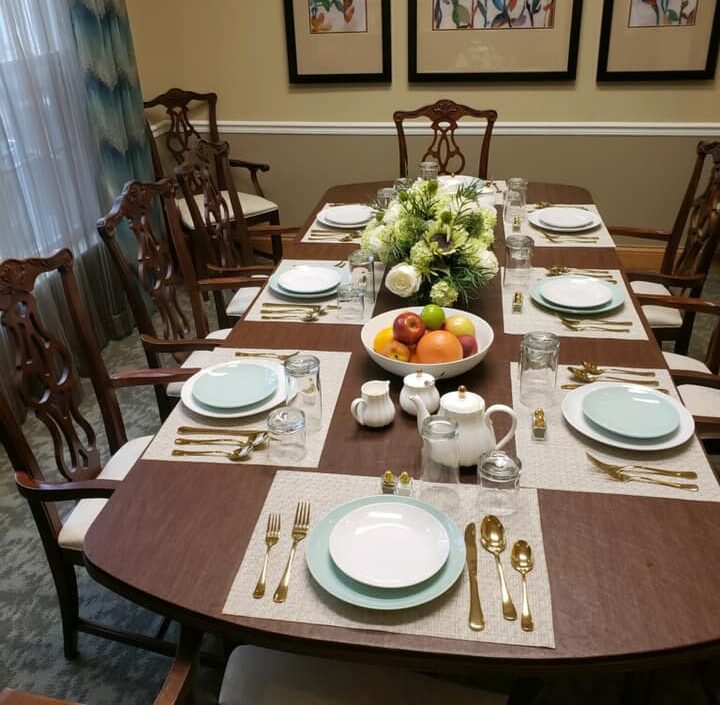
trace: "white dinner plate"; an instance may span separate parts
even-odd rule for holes
[[[583,412],[588,419],[597,426],[614,433],[636,439],[655,439],[666,436],[675,431],[679,426],[680,418],[675,407],[666,395],[653,389],[637,385],[633,387],[622,385],[616,385],[611,387],[596,389],[583,398]]]
[[[334,296],[337,288],[336,286],[330,288],[330,289],[316,293],[297,293],[287,290],[279,284],[279,277],[293,266],[291,263],[282,263],[278,269],[268,278],[268,285],[271,290],[277,297],[292,300],[302,301],[327,299]],[[317,262],[312,266],[317,267],[323,267],[336,271],[340,279],[339,284],[349,283],[350,279],[350,274],[346,267],[337,267],[331,263],[324,264]]]
[[[583,401],[587,395],[599,389],[617,384],[610,382],[596,382],[578,388],[568,393],[565,397],[562,404],[562,410],[565,420],[578,432],[592,439],[613,447],[631,450],[650,451],[664,450],[678,446],[684,443],[693,436],[695,426],[693,418],[686,408],[672,397],[668,396],[667,400],[673,405],[678,413],[680,420],[677,430],[660,439],[631,439],[619,434],[604,430],[587,419],[583,411]],[[628,388],[635,389],[640,385],[627,384]]]
[[[448,558],[450,543],[447,531],[439,520],[423,508],[405,503],[389,503],[385,502],[365,505],[348,512],[334,527],[329,536],[329,552],[336,566],[354,580],[373,587],[392,588],[408,587],[426,580],[438,572]]]
[[[473,185],[478,192],[482,188],[484,181],[476,177],[469,175],[439,175],[437,181],[450,191],[456,191],[460,188]]]
[[[612,296],[610,301],[602,305],[591,309],[572,306],[563,306],[551,302],[544,298],[540,292],[540,288],[548,278],[539,278],[530,285],[529,293],[532,300],[540,306],[549,309],[563,313],[589,315],[595,315],[613,310],[619,307],[625,303],[625,290],[618,285],[607,282],[600,282],[612,292]],[[558,280],[564,277],[557,277]]]
[[[275,393],[278,383],[278,372],[269,367],[244,360],[237,360],[215,365],[202,370],[199,374],[193,386],[192,392],[195,400],[214,409],[233,409],[257,404]]]
[[[542,219],[542,214],[545,209],[536,209],[528,213],[528,221],[537,228],[560,232],[580,232],[592,229],[598,226],[602,223],[601,217],[596,213],[589,211],[587,212],[591,219],[587,225],[571,227],[552,226],[545,223]]]
[[[277,376],[277,387],[273,395],[257,404],[229,409],[214,408],[201,403],[194,396],[193,389],[196,381],[204,370],[202,370],[191,377],[181,386],[181,401],[190,411],[203,416],[213,418],[230,419],[256,415],[269,410],[276,406],[285,402],[286,398],[286,389],[284,369],[279,362],[272,360],[259,360],[252,360],[252,364],[264,366],[276,372]]]
[[[584,209],[568,207],[548,207],[539,210],[540,221],[547,227],[566,229],[573,229],[590,227],[593,221],[592,213]]]
[[[326,226],[338,228],[347,227],[361,227],[368,223],[374,214],[374,210],[368,206],[357,204],[350,204],[346,205],[326,207],[317,214],[317,220]]]
[[[541,283],[539,290],[542,297],[548,302],[565,307],[582,308],[593,308],[605,305],[611,301],[613,292],[603,281],[579,275],[569,275],[556,278],[549,278]]]
[[[299,265],[280,272],[276,282],[286,291],[298,294],[312,294],[326,292],[336,288],[341,280],[338,268],[321,267],[309,265]]]

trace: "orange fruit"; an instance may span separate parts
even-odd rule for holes
[[[438,363],[449,362],[462,359],[463,355],[463,349],[461,344],[457,337],[451,333],[443,330],[428,331],[419,341],[417,344],[415,355],[418,362],[422,364],[431,363]]]
[[[373,341],[373,351],[380,353],[383,348],[394,338],[393,331],[393,327],[389,326],[380,330],[376,335]]]

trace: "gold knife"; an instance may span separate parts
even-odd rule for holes
[[[480,601],[477,579],[477,565],[478,567],[476,536],[476,530],[475,523],[471,522],[466,526],[464,536],[466,551],[466,562],[468,570],[470,582],[470,601],[469,624],[470,628],[475,631],[480,631],[484,629],[485,623]]]

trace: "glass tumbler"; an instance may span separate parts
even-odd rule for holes
[[[360,249],[353,252],[349,255],[348,259],[351,281],[354,285],[364,288],[366,301],[374,302],[376,294],[376,288],[374,262],[374,257],[372,252]]]
[[[406,191],[412,186],[415,181],[414,177],[399,177],[394,180],[394,187],[397,192]]]
[[[308,354],[298,354],[285,361],[286,381],[286,403],[288,408],[302,411],[304,415],[305,425],[308,431],[313,432],[319,430],[322,425],[322,397],[320,383],[320,361],[316,356]]]
[[[355,322],[362,321],[364,315],[365,287],[350,283],[338,287],[336,292],[337,300],[337,317],[340,321]]]
[[[421,430],[422,440],[420,486],[419,498],[448,513],[457,506],[459,495],[451,486],[459,483],[458,424],[454,419],[437,416],[431,416],[424,419]]]
[[[534,244],[532,237],[521,235],[510,235],[505,237],[506,255],[504,274],[504,285],[516,289],[526,289],[530,282],[532,267],[532,255]]]
[[[533,409],[546,407],[552,405],[554,390],[556,382],[560,340],[555,333],[539,331],[525,334],[521,343],[520,364],[520,402]]]
[[[507,180],[507,189],[504,196],[503,207],[503,213],[504,227],[506,236],[515,233],[519,233],[525,228],[527,221],[526,195],[527,189],[527,180],[522,178],[515,177]]]
[[[386,209],[397,195],[397,189],[393,187],[386,187],[378,189],[376,196],[376,200],[378,207],[382,209]]]
[[[424,161],[420,163],[420,178],[424,180],[428,180],[437,179],[439,172],[439,168],[437,163],[433,161]]]
[[[521,460],[501,450],[493,450],[481,456],[477,468],[478,499],[481,513],[499,516],[506,516],[516,511],[518,505],[519,483],[521,471]]]
[[[270,441],[268,448],[268,453],[271,463],[280,465],[302,460],[306,453],[306,438],[305,415],[302,410],[288,407],[280,407],[270,412],[267,419],[267,424]]]

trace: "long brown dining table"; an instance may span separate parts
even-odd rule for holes
[[[715,502],[575,491],[537,490],[552,599],[555,649],[403,634],[224,614],[223,607],[276,472],[276,467],[247,464],[139,460],[87,533],[84,550],[89,573],[109,588],[149,608],[191,626],[240,642],[313,655],[456,674],[503,674],[553,676],[565,672],[654,668],[716,655],[720,641],[720,512]],[[389,430],[361,428],[350,415],[350,404],[365,380],[389,378],[396,406],[403,379],[384,372],[371,361],[361,345],[358,325],[240,320],[225,343],[231,347],[347,351],[351,355],[317,471],[379,477],[387,467],[414,467],[420,446],[415,419],[399,412]],[[496,277],[469,309],[490,323],[496,336],[485,360],[459,380],[491,403],[512,404],[509,362],[518,359],[520,336],[503,333],[500,280]],[[648,328],[648,340],[562,337],[560,363],[590,360],[609,366],[666,367],[660,350]],[[536,248],[533,264],[618,269],[619,261],[615,248]],[[573,186],[531,183],[527,200],[572,204],[593,203],[587,190]],[[358,246],[352,244],[300,243],[300,237],[285,247],[285,257],[339,260]],[[337,185],[324,194],[306,226],[323,203],[368,202],[383,183]],[[381,288],[374,313],[401,307],[405,303]],[[503,260],[502,224],[499,217],[495,252]],[[437,382],[441,393],[457,388],[457,379]],[[475,471],[462,473],[465,482],[475,483]]]

